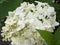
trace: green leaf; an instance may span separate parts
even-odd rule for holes
[[[60,4],[54,3],[52,3],[52,5],[55,9],[56,11],[57,21],[60,22]]]
[[[22,0],[25,2],[34,3],[35,0]]]
[[[60,9],[56,11],[56,15],[57,13],[56,17],[57,16],[56,18],[59,23],[60,21]]]
[[[38,30],[39,33],[44,39],[48,45],[54,45],[54,35],[50,32],[42,30]]]
[[[23,0],[1,0],[0,3],[0,21],[5,18],[8,14],[8,11],[13,11],[14,10],[19,6],[22,1],[23,3]]]
[[[54,37],[55,35],[55,45],[60,45],[60,27],[58,27],[56,31]]]
[[[0,0],[0,4],[4,2],[5,1],[7,0]]]

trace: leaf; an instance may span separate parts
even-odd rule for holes
[[[38,30],[39,34],[41,35],[48,45],[54,45],[54,35],[50,32],[42,30]]]
[[[52,5],[55,9],[56,11],[57,21],[60,22],[60,4],[54,3],[52,3]]]
[[[56,31],[54,37],[55,35],[55,45],[60,45],[60,27],[58,27]]]
[[[5,18],[8,14],[8,11],[12,11],[16,9],[20,4],[23,0],[1,0],[0,2],[3,2],[1,3],[0,4],[0,21]]]
[[[0,0],[0,4],[4,2],[5,1],[7,0]]]
[[[35,0],[22,0],[25,2],[34,3]]]
[[[59,23],[60,21],[60,9],[56,11],[56,18]]]

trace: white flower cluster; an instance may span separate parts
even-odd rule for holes
[[[9,39],[7,40],[12,40],[11,44],[14,45],[42,45],[46,42],[44,40],[36,30],[36,29],[45,30],[51,32],[53,32],[53,29],[55,29],[55,26],[59,25],[58,21],[57,23],[56,20],[56,13],[54,9],[54,8],[49,5],[47,4],[49,3],[44,3],[36,1],[34,1],[38,4],[36,5],[32,4],[34,3],[31,4],[27,2],[24,2],[20,5],[22,6],[20,6],[15,10],[13,12],[9,12],[9,16],[7,16],[7,18],[5,22],[5,25],[2,29],[2,34],[1,35],[5,38],[3,40],[7,41],[5,40]]]

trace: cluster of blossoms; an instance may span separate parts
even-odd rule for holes
[[[44,3],[36,1],[34,1],[38,4],[36,5],[32,4],[34,3],[31,4],[27,2],[24,2],[20,5],[22,6],[20,6],[15,10],[12,12],[10,10],[9,14],[8,12],[9,16],[7,16],[7,18],[5,22],[5,26],[3,27],[2,28],[2,34],[0,34],[4,37],[3,40],[8,41],[6,40],[10,41],[11,39],[11,42],[12,40],[11,45],[42,45],[47,43],[45,41],[37,31],[36,29],[45,30],[51,32],[53,32],[55,28],[55,26],[59,25],[58,21],[57,23],[56,20],[56,13],[54,9],[54,8],[49,5],[47,4],[49,3]]]

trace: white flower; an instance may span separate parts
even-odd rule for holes
[[[38,4],[36,5],[32,4],[34,3],[31,4],[27,2],[24,2],[20,5],[22,6],[17,7],[17,9],[12,12],[10,11],[8,12],[9,16],[7,16],[7,18],[5,22],[5,25],[6,26],[2,27],[2,34],[1,34],[4,38],[4,40],[8,40],[7,39],[12,41],[11,44],[14,45],[44,45],[42,44],[46,42],[45,41],[37,31],[36,29],[45,30],[51,32],[53,32],[55,28],[55,26],[58,26],[59,24],[60,23],[56,22],[56,13],[54,9],[54,7],[52,7],[49,5],[47,4],[49,3],[43,3],[38,1],[34,1]],[[41,43],[41,41],[42,41],[42,42]]]
[[[55,11],[53,7],[49,7],[47,10],[47,12],[51,13],[52,12],[53,13]]]

